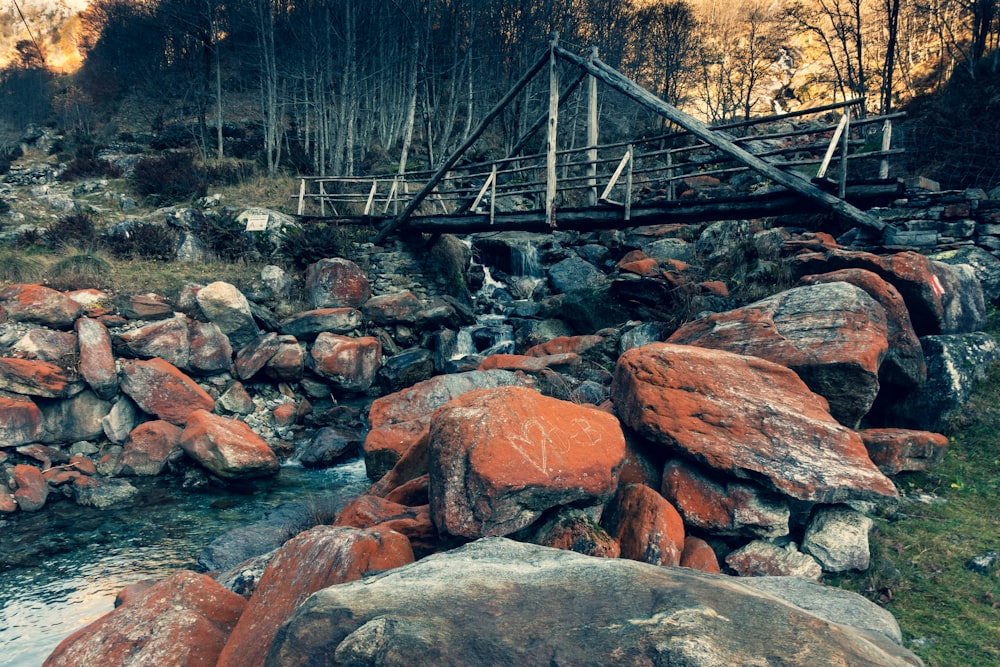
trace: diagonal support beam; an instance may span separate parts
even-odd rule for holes
[[[818,188],[804,179],[783,171],[772,164],[738,146],[722,133],[713,130],[701,121],[668,104],[603,62],[595,58],[586,59],[555,45],[554,50],[558,56],[581,68],[596,78],[633,99],[647,108],[679,125],[706,143],[719,149],[734,159],[773,181],[818,203],[859,225],[881,231],[886,227],[886,223],[842,200]]]

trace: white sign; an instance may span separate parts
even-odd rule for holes
[[[251,214],[247,216],[245,231],[266,231],[269,218],[269,214],[265,213],[263,214]]]

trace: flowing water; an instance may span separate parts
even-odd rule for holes
[[[361,460],[319,472],[286,465],[275,478],[248,485],[235,494],[232,489],[184,490],[176,479],[129,480],[141,490],[139,501],[127,507],[103,510],[82,507],[64,499],[52,502],[35,514],[21,513],[0,521],[0,664],[9,667],[38,667],[63,638],[112,609],[115,596],[122,587],[146,579],[159,579],[181,568],[200,570],[196,558],[204,546],[227,531],[259,520],[270,511],[288,503],[315,502],[324,506],[360,494],[368,484]]]

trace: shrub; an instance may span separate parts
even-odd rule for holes
[[[72,181],[89,177],[105,177],[116,178],[121,176],[121,171],[110,162],[97,158],[98,148],[91,144],[77,147],[74,159],[70,162],[60,176],[61,181]]]
[[[93,220],[88,215],[76,213],[61,217],[44,232],[43,239],[43,244],[53,249],[57,249],[67,246],[77,246],[87,248],[93,248],[98,240]]]
[[[0,254],[0,281],[16,283],[30,283],[37,282],[42,276],[44,265],[42,261],[37,257],[15,249],[1,249]]]
[[[54,289],[64,291],[87,288],[100,288],[104,287],[112,265],[107,258],[97,251],[92,250],[68,249],[66,255],[60,259],[47,270],[46,283]]]
[[[345,256],[351,242],[360,237],[363,232],[359,227],[339,226],[335,224],[316,223],[301,227],[285,227],[280,234],[278,254],[290,264],[298,268],[304,268],[323,258]]]
[[[104,244],[114,257],[121,259],[132,259],[137,258],[167,261],[174,257],[178,240],[178,233],[174,230],[165,226],[142,222],[126,228],[114,229],[105,236]]]
[[[232,212],[219,216],[205,216],[200,236],[210,250],[219,258],[227,261],[231,261],[272,254],[273,249],[265,234],[257,234],[251,235],[245,232],[245,226]]]
[[[144,157],[136,165],[133,180],[137,192],[155,205],[175,203],[206,195],[207,187],[199,170],[195,167],[192,154],[177,152],[155,157]]]

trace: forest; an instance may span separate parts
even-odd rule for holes
[[[187,148],[203,160],[244,160],[271,176],[282,170],[317,175],[404,171],[438,165],[536,59],[556,33],[561,46],[585,54],[591,51],[670,103],[715,123],[862,97],[871,113],[907,109],[922,121],[900,135],[925,153],[921,159],[959,186],[997,180],[993,123],[979,122],[993,116],[1000,24],[997,0],[459,0],[96,0],[76,16],[70,33],[25,15],[10,15],[26,28],[12,58],[0,72],[0,149],[13,144],[28,124],[50,125],[71,136],[100,144],[131,139],[163,148]],[[504,113],[491,140],[498,154],[512,146],[534,117],[525,110],[548,93],[545,81],[529,87]],[[611,137],[641,134],[658,122],[645,112],[628,108],[610,93],[602,101],[602,131]],[[49,64],[70,39],[83,59],[75,71],[61,71]]]

